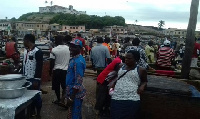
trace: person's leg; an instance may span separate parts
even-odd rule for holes
[[[35,116],[36,115],[35,108],[34,100],[32,104],[31,103],[31,108],[30,112],[31,116]],[[26,79],[26,80],[31,82],[33,84],[31,86],[26,89],[30,90],[33,90],[34,88],[33,89],[34,79]]]
[[[109,93],[107,92],[106,91],[105,86],[102,84],[97,84],[97,93],[96,100],[95,109],[99,111],[98,113],[101,117],[103,114],[103,110],[105,105],[106,99],[106,93]]]
[[[130,111],[129,116],[130,117],[132,117],[132,119],[139,119],[140,115],[140,101],[133,101],[130,103],[131,107],[130,105],[130,110],[131,110],[133,111]]]
[[[57,98],[58,99],[52,102],[56,104],[59,103],[60,99],[60,82],[59,84],[60,73],[58,72],[61,72],[57,69],[53,71],[53,75],[52,86],[52,90],[54,90]]]
[[[42,106],[42,100],[40,94],[37,94],[34,101],[33,102],[31,107],[32,109],[31,110],[33,111],[31,111],[33,115],[35,112],[35,107],[37,111],[37,116],[40,117],[40,113]],[[34,79],[29,79],[27,80],[32,82],[32,86],[28,89],[33,90],[40,90],[40,80]]]
[[[104,112],[105,116],[110,116],[110,110],[111,96],[109,94],[109,90],[107,86],[107,84],[104,85],[105,91],[105,96],[106,94],[105,98],[104,107]]]
[[[61,75],[61,82],[60,80],[62,91],[62,98],[65,94],[66,84],[66,78],[67,70],[62,70]]]
[[[73,105],[72,104],[72,108],[71,106],[68,113],[68,119],[82,119],[81,111],[82,109],[82,104],[83,100],[81,99],[76,99],[75,97]]]

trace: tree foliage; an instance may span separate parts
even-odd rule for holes
[[[50,21],[50,23],[57,23],[63,25],[85,25],[87,29],[95,28],[100,29],[104,27],[105,26],[110,26],[115,25],[124,26],[125,24],[125,19],[123,17],[119,16],[112,17],[110,16],[105,16],[101,17],[96,15],[90,15],[80,14],[82,15],[66,14],[60,13],[54,17]]]
[[[29,16],[31,16],[35,14],[36,13],[26,13],[28,14],[24,14],[17,19],[20,21],[27,21]]]
[[[160,20],[158,24],[158,28],[161,29],[162,29],[163,26],[164,28],[165,22],[166,21]]]
[[[48,21],[48,20],[43,19],[43,17],[51,18],[49,20],[50,25],[51,24],[53,23],[57,23],[61,25],[85,25],[86,27],[86,29],[101,29],[106,26],[111,26],[115,25],[124,26],[125,24],[125,19],[123,17],[119,16],[112,17],[110,16],[105,16],[101,17],[96,15],[88,15],[84,14],[78,15],[73,14],[55,13],[40,13],[36,12],[38,13],[30,13],[24,14],[18,18],[18,21],[34,21],[34,20],[38,22]]]

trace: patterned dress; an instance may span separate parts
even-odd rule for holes
[[[114,91],[112,96],[111,105],[111,119],[134,119],[138,116],[138,112],[140,105],[140,96],[141,95],[137,94],[138,87],[141,81],[140,80],[138,71],[138,67],[136,67],[136,68],[128,72],[122,77],[118,80],[115,86]],[[123,67],[119,70],[118,75],[119,76],[120,76],[126,72],[127,70]]]
[[[69,109],[68,118],[69,119],[80,119],[82,118],[81,113],[82,102],[84,97],[86,93],[86,91],[82,83],[83,83],[83,78],[86,66],[85,60],[82,55],[78,55],[74,57],[70,60],[70,61],[66,78],[66,96],[67,98],[71,96],[73,92],[73,89],[77,89],[79,90],[75,97],[73,104]]]

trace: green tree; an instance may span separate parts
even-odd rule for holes
[[[163,26],[164,28],[165,22],[166,21],[160,20],[158,24],[158,28],[161,29],[162,29]]]
[[[10,20],[13,22],[17,20],[15,17],[12,17]]]
[[[106,16],[102,17],[95,15],[85,15],[83,14],[81,15],[67,14],[60,13],[58,14],[50,20],[50,24],[53,23],[55,23],[67,25],[85,25],[87,30],[88,29],[95,28],[100,29],[106,26],[110,26],[115,25],[124,26],[125,24],[125,19],[123,17],[119,16],[112,17],[110,16]]]

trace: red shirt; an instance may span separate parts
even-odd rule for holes
[[[97,82],[101,83],[102,84],[109,73],[114,70],[114,68],[117,63],[121,63],[121,59],[118,57],[114,59],[103,71],[99,74],[97,78]]]
[[[167,47],[163,46],[165,47],[160,48],[158,52],[157,63],[159,66],[163,66],[164,67],[173,65],[171,63],[171,61],[175,56],[174,50],[172,48],[168,47]]]
[[[16,52],[15,49],[15,42],[7,42],[5,46],[6,53],[6,57],[8,58],[12,58],[10,57]]]
[[[195,42],[194,47],[192,58],[197,58],[198,57],[197,53],[197,50],[200,50],[200,44]]]

